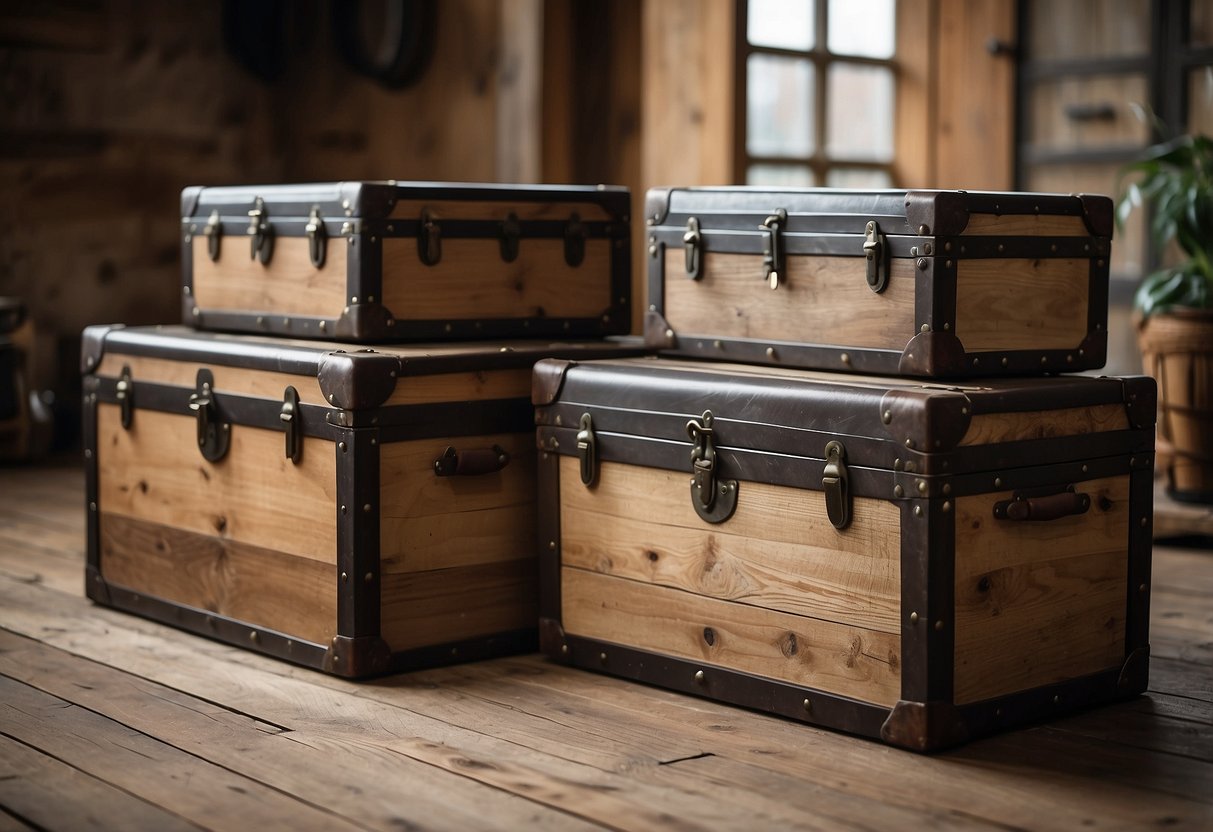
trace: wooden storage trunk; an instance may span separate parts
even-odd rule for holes
[[[1081,370],[1103,367],[1106,354],[1107,297],[1113,204],[1105,196],[919,191],[766,190],[755,188],[652,189],[647,196],[649,304],[645,328],[647,344],[665,354],[806,368],[936,377],[971,377]]]
[[[184,320],[202,328],[362,342],[545,337],[588,337],[628,333],[630,326],[629,193],[621,187],[531,186],[432,183],[346,182],[342,183],[245,187],[188,187],[182,193]]]
[[[1144,691],[1147,675],[1155,387],[1152,379],[1071,377],[981,381],[965,387],[920,386],[906,380],[661,359],[587,362],[543,361],[536,366],[533,397],[538,409],[542,650],[561,661],[867,736],[916,750],[934,750],[1009,726]]]
[[[196,332],[183,327],[146,328],[90,327],[84,333],[85,408],[84,433],[88,511],[87,593],[93,600],[252,649],[345,676],[361,676],[530,649],[535,642],[536,603],[533,415],[529,399],[531,365],[541,356],[597,356],[638,351],[603,342],[564,345],[530,341],[407,347],[342,352],[333,344]]]

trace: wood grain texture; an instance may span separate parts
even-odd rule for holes
[[[535,451],[533,434],[520,433],[428,439],[381,444],[380,471],[381,495],[380,514],[381,568],[384,573],[416,572],[535,557]],[[449,445],[458,451],[489,448],[498,445],[510,455],[510,462],[499,472],[474,476],[437,477],[433,465]]]
[[[501,562],[428,571],[384,574],[381,586],[381,635],[393,651],[397,651],[535,627],[538,619],[538,566],[534,557]]]
[[[432,375],[403,376],[398,379],[394,391],[383,404],[387,406],[473,401],[496,399],[525,398],[530,396],[531,368],[518,368],[503,370],[480,370]]]
[[[1135,115],[1132,102],[1149,101],[1148,79],[1143,73],[1043,79],[1031,87],[1028,143],[1035,149],[1068,151],[1109,147],[1142,147],[1149,144],[1152,138],[1150,122]],[[1070,118],[1067,113],[1073,107],[1107,107],[1111,117],[1080,119]]]
[[[415,239],[393,238],[383,240],[383,304],[400,320],[485,320],[521,317],[598,317],[611,306],[610,268],[611,242],[603,239],[588,239],[584,262],[573,268],[564,261],[562,239],[521,240],[518,257],[513,263],[502,262],[498,240],[444,239],[441,261],[433,266],[426,266],[419,261]]]
[[[902,350],[917,331],[914,323],[915,273],[913,260],[892,259],[888,289],[877,295],[866,286],[864,258],[788,256],[784,281],[778,290],[770,290],[761,275],[760,256],[708,252],[703,256],[703,277],[698,281],[686,280],[682,249],[666,249],[665,317],[676,333],[803,342]]]
[[[337,574],[335,566],[319,561],[103,512],[101,518],[101,572],[108,582],[172,602],[212,612],[326,647],[336,633]]]
[[[962,260],[957,263],[957,294],[955,331],[967,352],[1060,349],[1077,350],[1088,333],[1089,261],[1084,259],[1016,259]]]
[[[214,389],[218,395],[228,394],[276,400],[280,401],[287,386],[295,387],[302,403],[328,407],[315,376],[291,374],[141,356],[108,353],[103,355],[95,374],[104,378],[117,379],[121,374],[124,366],[129,367],[133,382],[175,386],[192,391],[195,387],[198,369],[209,369],[214,379]]]
[[[1081,217],[1077,216],[1038,214],[999,214],[971,213],[961,235],[978,236],[1001,236],[1062,237],[1071,236],[1084,237],[1092,234]]]
[[[208,256],[206,238],[196,233],[190,244],[192,248],[194,302],[203,312],[224,311],[255,312],[278,316],[300,315],[333,319],[340,317],[347,302],[347,242],[343,236],[329,237],[325,263],[319,270],[309,261],[308,240],[302,237],[275,236],[271,261],[264,265],[258,260],[249,257],[249,238],[228,235],[223,238],[219,260],[213,262]]]
[[[938,3],[933,0],[898,0],[896,5],[895,48],[896,61],[893,128],[894,134],[893,183],[902,188],[935,188],[936,150],[935,133],[936,107],[933,70],[937,49],[938,23],[935,18]]]
[[[294,465],[285,455],[282,432],[234,425],[227,456],[215,464],[205,460],[197,449],[195,420],[189,416],[138,410],[128,432],[121,427],[118,405],[102,403],[97,405],[99,505],[102,511],[291,554],[332,564],[336,563],[336,468],[334,443],[305,436],[301,461]]]
[[[565,566],[561,571],[562,622],[568,634],[587,637],[826,691],[885,706],[892,706],[900,697],[900,637],[778,612]]]
[[[962,446],[990,444],[1062,436],[1073,436],[1130,429],[1126,407],[1120,404],[1106,404],[1093,406],[1030,412],[985,413],[973,416],[964,436],[958,444]]]
[[[830,525],[820,493],[750,482],[741,483],[737,513],[722,525],[706,525],[691,508],[686,474],[613,463],[602,463],[596,488],[586,489],[579,480],[576,457],[561,457],[561,558],[564,565],[739,603],[890,633],[900,633],[900,515],[894,503],[864,498],[854,500],[855,520],[842,533]]]
[[[1127,475],[1075,484],[1078,491],[1092,496],[1088,513],[1045,522],[1012,522],[993,518],[993,503],[1012,497],[1010,492],[962,497],[956,500],[956,600],[954,701],[963,704],[1108,669],[1119,668],[1124,659],[1125,617],[1128,567],[1127,555],[1130,514]]]

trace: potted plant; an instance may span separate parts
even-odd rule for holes
[[[1213,140],[1206,136],[1183,135],[1150,148],[1144,158],[1127,166],[1124,173],[1137,177],[1126,189],[1117,209],[1121,222],[1135,209],[1147,203],[1152,209],[1150,233],[1161,251],[1176,242],[1180,254],[1177,260],[1147,276],[1134,296],[1143,366],[1158,382],[1158,451],[1160,468],[1166,467],[1169,494],[1180,501],[1213,503]]]

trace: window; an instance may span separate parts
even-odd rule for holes
[[[742,0],[739,5],[738,26],[742,51],[739,56],[738,173],[746,184],[870,188],[891,187],[894,156],[895,34],[895,0]]]

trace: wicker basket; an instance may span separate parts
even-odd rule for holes
[[[1176,310],[1148,317],[1138,331],[1144,369],[1158,382],[1158,458],[1160,468],[1165,466],[1168,479],[1168,492],[1177,500],[1188,502],[1213,503],[1213,310]]]

